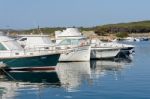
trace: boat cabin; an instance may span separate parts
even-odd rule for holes
[[[60,31],[56,31],[55,33],[55,37],[56,41],[55,41],[57,48],[62,49],[76,48],[79,47],[87,45],[89,46],[89,42],[88,42],[87,38],[82,35],[80,31],[79,33],[79,30],[75,28],[67,28],[66,30]]]
[[[20,38],[16,41],[20,43],[22,47],[27,48],[32,48],[45,47],[49,47],[54,45],[50,39],[51,38],[47,35],[19,35]]]
[[[77,39],[75,40],[85,38],[77,28],[67,28],[66,30],[60,31],[55,31],[55,34],[56,44],[59,44],[61,41],[66,42],[62,40],[69,39],[71,40],[72,38],[72,40],[75,39],[73,40]]]

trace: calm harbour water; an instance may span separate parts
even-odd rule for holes
[[[133,57],[132,61],[128,60],[114,61],[98,61],[94,60],[90,62],[81,62],[63,63],[59,63],[57,67],[56,66],[56,71],[36,72],[9,72],[9,76],[7,73],[7,75],[2,73],[0,76],[0,95],[1,99],[57,99],[111,99],[150,99],[150,65],[149,67],[150,60],[149,55],[150,57],[150,43],[149,41],[147,42],[138,42],[132,43],[136,46],[135,50],[135,54]]]

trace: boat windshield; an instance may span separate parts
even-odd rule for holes
[[[52,42],[49,37],[42,37],[43,42],[47,44],[51,44]]]
[[[11,41],[7,41],[3,42],[5,46],[8,46],[6,47],[10,50],[22,50],[24,49],[20,46],[21,45],[16,42],[17,41],[12,40]]]
[[[61,45],[78,45],[80,41],[81,40],[75,39],[66,39],[62,41],[58,44]]]
[[[7,50],[4,46],[0,43],[0,50]]]

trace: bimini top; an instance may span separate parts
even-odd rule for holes
[[[55,31],[55,36],[56,38],[61,37],[75,37],[82,36],[81,32],[76,28],[67,28],[66,30],[60,31]]]

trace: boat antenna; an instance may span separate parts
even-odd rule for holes
[[[38,24],[38,32],[42,35],[43,34]]]
[[[9,26],[7,26],[7,31],[6,35],[8,36],[10,34],[9,31],[10,33],[9,29],[10,31]]]

